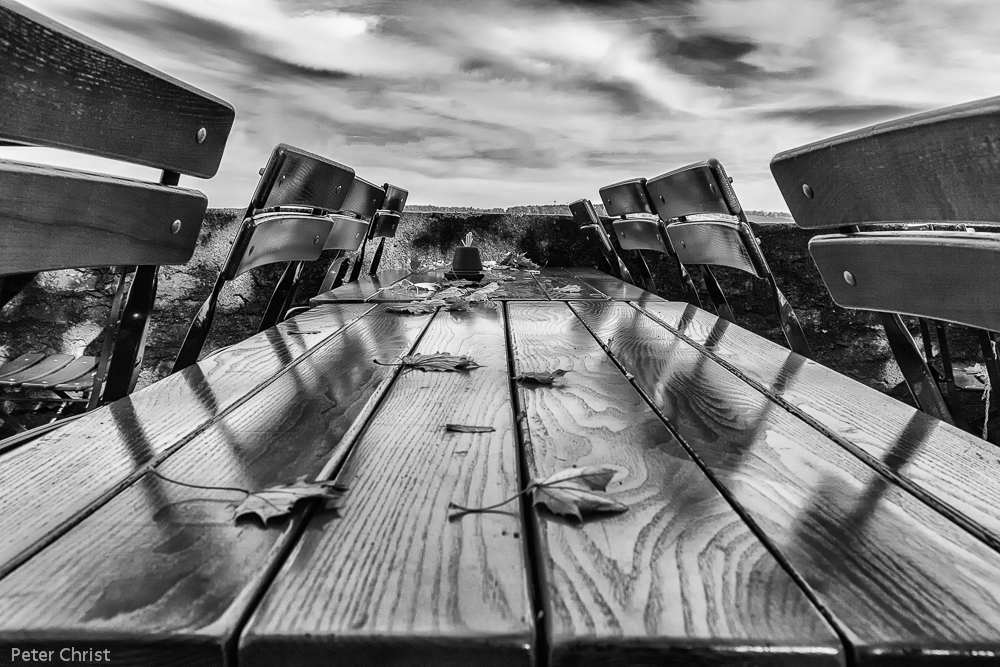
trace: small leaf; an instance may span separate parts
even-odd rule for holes
[[[468,295],[468,300],[471,302],[483,301],[489,298],[489,294],[496,292],[499,288],[499,282],[492,282]]]
[[[438,292],[434,296],[438,299],[448,299],[454,297],[460,297],[465,295],[467,291],[456,287],[449,287]]]
[[[608,484],[616,473],[616,469],[600,466],[586,466],[579,468],[569,468],[554,474],[543,480],[532,480],[531,485],[534,505],[544,505],[553,513],[572,517],[582,521],[582,513],[611,512],[625,512],[629,507],[610,498],[604,493]]]
[[[400,364],[384,363],[377,360],[373,361],[380,365],[397,365],[422,371],[445,372],[455,372],[474,369],[482,367],[470,357],[463,355],[452,355],[448,353],[437,352],[430,354],[417,354],[400,357]]]
[[[447,304],[442,300],[432,299],[421,301],[413,301],[403,304],[390,305],[386,307],[387,312],[400,313],[405,313],[418,314],[435,312],[436,308]]]
[[[332,509],[337,507],[346,488],[331,481],[305,482],[304,478],[298,480],[293,484],[270,487],[261,491],[249,494],[235,510],[234,515],[236,519],[248,514],[255,514],[266,524],[270,519],[287,515],[299,501],[312,498],[327,499],[327,508]]]
[[[514,380],[526,384],[549,385],[556,384],[558,380],[562,378],[568,371],[560,369],[550,372],[530,372],[520,374],[514,377]]]
[[[524,253],[519,253],[509,252],[504,258],[499,261],[499,265],[504,266],[509,266],[517,268],[534,269],[539,268],[538,265],[526,257]]]
[[[420,283],[411,283],[410,287],[411,287],[419,291],[429,291],[433,292],[438,290],[439,286],[437,283],[424,282]]]
[[[574,284],[570,284],[562,287],[552,288],[553,293],[554,292],[566,294],[575,293],[580,293],[583,289],[578,285]]]
[[[468,311],[471,303],[465,299],[457,298],[459,299],[450,299],[448,302],[448,306],[445,310],[456,312]]]
[[[488,426],[480,426],[456,424],[446,424],[445,429],[446,431],[466,433],[481,433],[494,432],[496,428]]]
[[[463,244],[464,247],[471,247],[472,245],[473,240],[473,236],[472,232],[469,232],[464,239]]]

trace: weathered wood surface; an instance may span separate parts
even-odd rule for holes
[[[628,505],[628,512],[575,524],[539,510],[537,521],[541,590],[550,665],[664,664],[675,659],[679,664],[842,665],[842,647],[834,632],[793,581],[721,495],[655,413],[630,384],[570,309],[547,303],[508,304],[514,373],[569,370],[561,386],[518,387],[519,405],[526,415],[525,441],[528,475],[540,479],[571,466],[608,465],[621,471],[609,488],[613,498]]]
[[[557,269],[543,269],[541,274],[534,276],[537,283],[546,296],[551,300],[573,301],[578,300],[608,300],[607,296],[583,281],[576,279],[570,274]],[[563,288],[572,287],[579,287],[580,291],[559,291]]]
[[[650,179],[645,183],[650,200],[660,218],[666,221],[694,214],[717,214],[732,215],[733,213],[721,189],[713,166],[721,170],[721,165],[717,162],[711,164],[706,161],[685,166]]]
[[[216,173],[236,113],[226,102],[155,70],[71,30],[11,0],[1,0],[0,11],[0,90],[4,90],[3,111],[0,115],[0,136],[15,142],[69,149],[208,179]]]
[[[614,217],[642,213],[656,215],[648,196],[645,178],[636,178],[603,187],[599,191],[602,202],[608,215]]]
[[[496,311],[486,309],[466,312],[438,312],[416,351],[468,354],[485,367],[462,373],[407,372],[395,382],[337,479],[350,488],[338,520],[314,519],[252,618],[241,640],[240,661],[247,666],[368,665],[529,665],[534,647],[534,627],[518,503],[509,504],[506,512],[475,514],[448,521],[450,501],[470,506],[489,506],[518,491],[516,435],[511,404],[502,319]],[[494,427],[495,432],[476,434],[445,432],[448,423]]]
[[[782,403],[788,410],[815,425],[887,477],[900,484],[1000,551],[1000,457],[995,446],[816,363],[791,354],[787,349],[694,307],[673,303],[645,304],[644,309],[659,321],[697,345],[739,375]]]
[[[490,298],[506,301],[531,300],[547,300],[548,298],[536,279],[539,274],[532,274],[525,270],[508,270],[504,267],[499,267],[501,274],[513,278],[513,280],[501,282],[500,287]]]
[[[805,228],[836,227],[869,222],[910,221],[963,221],[1000,222],[1000,199],[993,194],[1000,176],[1000,96],[891,120],[780,153],[771,161],[771,171],[797,224]]]
[[[167,378],[103,409],[99,409],[0,457],[0,577],[96,509],[131,481],[141,467],[164,457],[221,420],[326,341],[339,335],[372,305],[356,304],[339,307],[324,306],[255,336],[233,347],[222,349],[181,373]]]
[[[568,275],[583,282],[616,301],[636,301],[642,303],[649,301],[665,301],[662,297],[620,280],[596,269],[585,267],[571,267],[573,268],[551,269],[558,275]]]
[[[231,280],[251,269],[275,263],[295,261],[312,261],[318,259],[335,223],[329,217],[281,212],[261,214],[245,219],[222,274],[226,280]]]
[[[339,210],[355,177],[353,169],[329,159],[286,144],[279,144],[273,149],[251,201],[250,210],[284,206],[297,206],[310,207],[331,211]]]
[[[659,220],[647,218],[633,218],[627,219],[615,220],[612,225],[620,246],[625,250],[651,250],[662,253],[669,253],[669,248],[661,227]]]
[[[904,314],[994,331],[1000,330],[1000,311],[995,286],[1000,284],[1000,233],[932,232],[871,232],[847,235],[825,235],[813,238],[809,244],[809,250],[834,301],[842,307]]]
[[[0,275],[94,266],[179,264],[187,262],[193,253],[207,205],[206,197],[197,191],[122,178],[16,162],[0,161],[0,238]]]
[[[763,277],[762,267],[759,269],[753,258],[741,232],[751,238],[753,233],[745,223],[723,221],[700,221],[673,223],[667,226],[667,234],[679,260],[686,265],[720,265],[730,267],[747,272],[757,277]]]
[[[361,302],[366,301],[381,293],[383,289],[396,283],[410,275],[410,271],[406,269],[393,269],[380,272],[373,276],[363,276],[356,281],[344,284],[340,287],[318,295],[310,299],[310,305],[316,305],[327,303],[338,303]]]
[[[869,665],[991,661],[1000,649],[1000,555],[876,472],[832,440],[726,370],[713,359],[626,304],[572,303],[600,340],[611,340],[610,349],[676,432],[708,468],[730,498],[832,618],[851,647],[856,664]]]
[[[303,513],[262,526],[255,517],[233,522],[233,504],[243,498],[238,493],[186,488],[146,475],[87,517],[55,543],[0,581],[0,644],[47,648],[73,641],[97,645],[111,642],[116,663],[121,651],[135,664],[177,664],[232,665],[237,629],[302,528]],[[401,355],[412,348],[430,316],[398,317],[378,308],[350,327],[351,335],[328,338],[309,356],[279,374],[256,394],[213,422],[155,467],[164,475],[187,483],[258,490],[305,476],[311,479],[346,456],[357,423],[364,423],[397,373],[394,368],[372,364],[372,357]],[[132,405],[124,401],[115,417],[132,421],[131,445],[137,449],[154,449],[148,439],[156,435],[140,413],[121,414]],[[4,533],[13,529],[9,513],[2,517]],[[184,414],[187,406],[171,404],[172,412]],[[332,515],[319,513],[320,524]]]

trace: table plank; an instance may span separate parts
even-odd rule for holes
[[[644,308],[672,331],[677,331],[765,392],[783,401],[793,413],[813,424],[884,475],[903,486],[996,549],[1000,549],[1000,459],[995,446],[812,361],[797,356],[782,347],[700,309],[675,303],[648,304]]]
[[[480,507],[513,495],[518,489],[515,432],[511,406],[502,320],[494,310],[470,312],[439,312],[419,345],[419,351],[469,354],[486,367],[463,373],[404,373],[393,386],[337,479],[350,488],[340,520],[313,521],[250,621],[241,640],[240,663],[248,666],[365,665],[530,665],[533,649],[533,621],[517,503],[508,512],[471,515],[449,522],[449,501]],[[470,434],[444,432],[445,423],[493,426],[494,433]]]
[[[567,301],[590,300],[609,300],[607,296],[583,281],[576,278],[565,270],[548,267],[541,269],[541,273],[535,276],[536,281],[549,299]],[[565,293],[556,291],[560,288],[574,285],[580,287],[580,291]]]
[[[674,430],[708,468],[736,506],[807,587],[807,592],[822,605],[851,645],[856,665],[924,665],[950,660],[950,664],[993,660],[1000,648],[1000,555],[878,474],[837,444],[751,387],[703,353],[628,305],[590,302],[571,304],[600,340],[611,340],[611,350]]]
[[[310,305],[317,305],[325,303],[337,303],[360,302],[370,300],[384,288],[394,284],[409,276],[411,272],[407,269],[390,269],[378,272],[375,276],[364,276],[353,282],[347,283],[339,287],[320,294],[310,299]]]
[[[508,309],[515,373],[568,370],[563,386],[518,389],[518,400],[526,415],[526,453],[530,477],[542,478],[572,465],[609,465],[624,471],[624,478],[612,483],[613,497],[629,506],[628,512],[575,525],[540,512],[537,525],[542,587],[550,665],[663,664],[674,659],[714,664],[745,664],[751,655],[755,665],[839,665],[844,662],[840,640],[816,609],[699,468],[668,429],[617,368],[572,311],[561,303],[509,303]]]
[[[507,270],[503,267],[497,267],[504,270],[500,271],[503,275],[510,276],[513,280],[501,282],[499,291],[490,296],[495,299],[506,301],[531,300],[548,300],[547,296],[533,276],[526,270]]]
[[[231,665],[237,630],[264,585],[300,531],[303,518],[276,520],[265,529],[255,517],[233,523],[232,502],[241,500],[239,494],[182,487],[145,475],[71,529],[61,538],[0,581],[0,644],[49,650],[76,642],[112,650],[112,663]],[[378,308],[351,327],[351,335],[331,338],[297,366],[292,367],[156,466],[163,474],[188,483],[258,490],[305,476],[313,477],[333,460],[342,459],[353,440],[351,426],[372,412],[397,371],[371,363],[373,357],[390,357],[411,348],[431,316],[398,317]],[[134,413],[131,445],[141,449],[154,435],[143,414]],[[32,483],[21,481],[21,490]]]
[[[104,408],[92,412],[0,457],[0,577],[9,571],[127,485],[139,469],[201,432],[331,338],[339,335],[373,305],[359,304],[333,310],[328,306],[299,317],[218,352],[181,373],[169,377]]]
[[[572,267],[555,270],[556,271],[563,272],[574,280],[590,286],[596,291],[604,294],[614,301],[636,301],[640,303],[645,303],[651,301],[665,301],[662,297],[625,282],[619,279],[592,268],[586,267]]]

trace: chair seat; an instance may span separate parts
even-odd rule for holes
[[[92,356],[75,357],[68,354],[56,354],[48,355],[30,352],[0,367],[0,386],[19,387],[30,389],[54,389],[68,391],[85,391],[91,388],[93,383],[93,373],[97,364],[97,358]]]

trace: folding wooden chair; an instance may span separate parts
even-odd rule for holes
[[[569,208],[580,230],[601,253],[607,264],[612,274],[622,280],[635,284],[630,272],[616,251],[601,219],[589,199],[580,199],[569,204]]]
[[[351,168],[291,146],[280,144],[273,150],[266,166],[261,169],[261,177],[226,261],[211,292],[192,321],[171,372],[183,370],[197,361],[212,325],[219,297],[225,284],[251,269],[282,262],[288,263],[273,292],[257,331],[262,331],[282,320],[299,281],[302,262],[318,259],[334,227],[334,220],[327,214],[342,207],[355,179]]]
[[[808,358],[813,354],[794,310],[779,288],[762,252],[724,168],[718,160],[711,159],[682,167],[646,181],[646,191],[660,219],[664,224],[669,246],[683,265],[702,267],[706,287],[720,317],[736,323],[726,297],[711,271],[710,266],[725,266],[741,270],[768,282],[782,330],[790,349]]]
[[[689,303],[701,307],[700,298],[688,271],[669,244],[663,222],[658,218],[647,191],[645,178],[636,178],[600,188],[600,195],[608,215],[620,217],[612,225],[621,249],[636,251],[639,261],[639,274],[637,284],[644,289],[656,292],[654,280],[641,251],[652,250],[669,255],[676,260],[679,277]],[[707,279],[714,280],[709,271]]]
[[[329,267],[319,290],[321,293],[340,286],[348,275],[349,259],[344,253],[357,250],[366,238],[374,216],[381,209],[386,198],[386,189],[360,178],[355,178],[350,191],[340,210],[331,217],[335,224],[334,231],[328,239],[324,249],[341,251]],[[363,257],[357,257],[356,265],[363,263]]]
[[[386,183],[383,187],[385,195],[381,208],[375,213],[370,224],[368,234],[362,244],[350,273],[349,282],[358,281],[364,263],[365,249],[368,241],[378,238],[379,243],[374,254],[368,271],[368,275],[375,275],[378,271],[383,253],[386,239],[395,236],[408,195],[408,191],[392,184]]]
[[[901,314],[972,327],[978,331],[992,388],[1000,382],[995,351],[996,331],[1000,330],[1000,304],[996,297],[1000,276],[1000,235],[993,233],[930,230],[862,231],[863,226],[886,222],[917,224],[960,222],[990,225],[1000,224],[1000,197],[995,193],[1000,174],[1000,96],[886,122],[778,154],[771,162],[771,170],[798,225],[807,229],[832,229],[839,233],[813,237],[808,248],[834,301],[842,307],[879,312],[890,347],[916,403],[923,411],[959,426],[962,418],[948,407],[934,374],[900,318]],[[943,325],[938,330],[944,357],[947,349]],[[950,359],[943,358],[946,380],[951,378]]]
[[[181,174],[207,179],[216,174],[235,115],[229,104],[122,55],[10,0],[0,0],[0,144],[61,148],[161,169],[159,184],[14,161],[0,161],[0,294],[5,304],[38,272],[69,268],[119,266],[121,277],[106,324],[104,344],[100,357],[27,353],[0,367],[0,385],[10,388],[51,390],[59,401],[86,402],[89,409],[125,396],[134,388],[139,372],[156,291],[158,265],[187,263],[194,250],[208,201],[202,193],[177,186]],[[7,413],[0,413],[17,430],[24,430]]]

